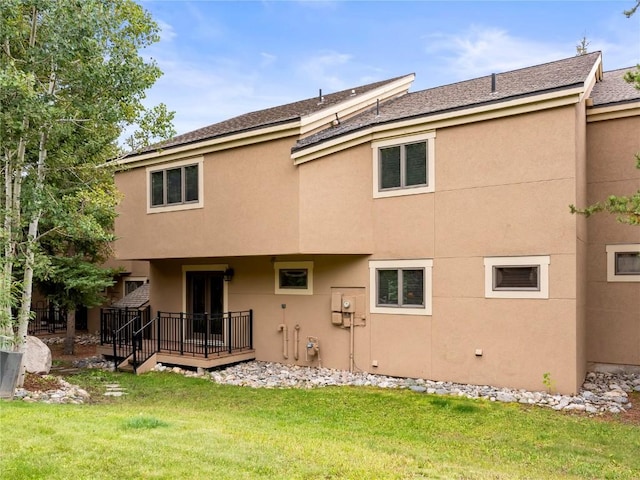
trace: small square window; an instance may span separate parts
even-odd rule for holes
[[[607,280],[610,282],[640,282],[640,244],[621,244],[617,245],[606,245],[607,259]]]
[[[431,315],[431,282],[432,260],[373,260],[369,262],[371,282],[371,313],[426,315]]]
[[[550,256],[528,256],[526,257],[488,257],[484,258],[485,274],[485,298],[530,298],[549,299],[549,287],[548,270],[550,262]]]
[[[307,261],[301,262],[274,262],[275,276],[275,294],[309,295],[313,295],[313,262]]]

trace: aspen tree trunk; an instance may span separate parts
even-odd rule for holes
[[[40,137],[36,181],[34,191],[36,197],[35,202],[36,207],[30,219],[27,237],[25,247],[25,258],[24,273],[22,289],[23,294],[17,320],[18,326],[17,339],[19,352],[26,352],[26,343],[31,310],[31,306],[33,283],[33,272],[35,261],[35,250],[37,246],[38,227],[42,212],[41,201],[40,197],[44,189],[45,171],[45,166],[47,154],[46,144],[48,135],[46,129],[41,132]],[[24,364],[25,360],[25,355],[23,355],[21,370],[17,385],[22,386],[24,382],[25,368]],[[55,77],[52,73],[49,89],[51,94],[55,85]]]

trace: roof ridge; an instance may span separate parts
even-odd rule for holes
[[[576,55],[572,57],[568,57],[561,59],[528,66],[500,72],[493,72],[489,74],[479,76],[444,84],[434,86],[408,93],[409,94],[414,94],[430,90],[441,88],[445,88],[457,85],[461,85],[467,83],[475,82],[481,79],[488,78],[495,74],[497,76],[510,74],[514,74],[527,70],[539,68],[550,65],[564,62],[581,57],[591,56],[595,54],[602,54],[599,50],[582,55]]]

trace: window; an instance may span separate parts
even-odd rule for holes
[[[640,244],[620,244],[616,245],[606,245],[607,259],[607,280],[610,282],[640,282]]]
[[[484,259],[485,273],[485,298],[528,298],[549,299],[548,269],[550,262],[550,256],[527,256],[525,257],[488,257]]]
[[[155,213],[159,211],[176,210],[192,208],[198,208],[202,206],[202,160],[189,159],[181,162],[174,163],[162,169],[149,167],[147,171],[148,179],[149,206],[148,213]]]
[[[369,262],[370,274],[370,286],[371,296],[370,301],[372,313],[406,314],[413,315],[431,315],[432,311],[431,304],[431,296],[432,260],[424,259],[416,260],[373,260]]]
[[[128,295],[146,283],[146,279],[142,278],[135,278],[131,277],[124,280],[124,296]]]
[[[313,295],[313,262],[309,261],[304,261],[300,262],[274,262],[275,276],[275,294],[309,295]]]
[[[374,198],[415,194],[434,191],[434,160],[435,150],[434,146],[435,132],[375,142],[372,143],[374,181],[373,192]]]

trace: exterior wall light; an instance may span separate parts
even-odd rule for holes
[[[228,268],[224,271],[223,275],[224,281],[229,282],[231,281],[235,273],[233,268]]]

